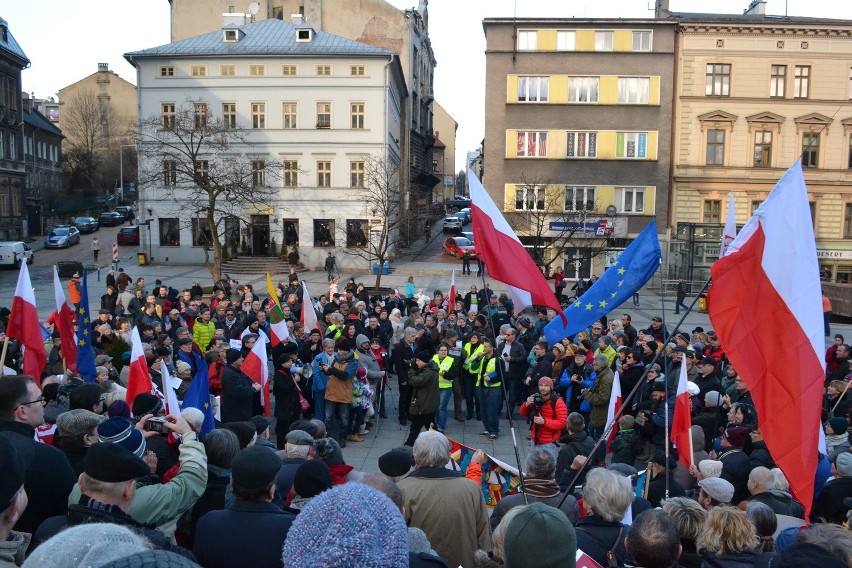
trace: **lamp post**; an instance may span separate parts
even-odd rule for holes
[[[136,148],[136,144],[125,144],[120,146],[120,181],[121,195],[123,199],[124,194],[123,177],[123,148],[127,147],[131,147]]]

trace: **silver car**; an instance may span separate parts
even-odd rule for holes
[[[461,231],[462,227],[461,221],[458,217],[454,216],[449,216],[444,219],[443,230],[444,233],[451,232],[457,232]]]

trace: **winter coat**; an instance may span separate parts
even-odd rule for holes
[[[722,473],[720,477],[728,481],[733,485],[735,490],[732,500],[732,504],[736,505],[750,495],[747,488],[748,479],[750,474],[749,459],[747,455],[740,449],[736,448],[724,448],[718,459],[723,465]]]
[[[508,371],[506,375],[507,380],[516,379],[524,379],[527,368],[527,354],[526,350],[520,342],[516,339],[510,346],[509,351],[509,358]],[[505,342],[500,342],[495,351],[502,365],[504,360],[502,354],[505,346]]]
[[[637,432],[632,429],[627,430],[619,430],[611,444],[612,456],[612,463],[620,463],[634,466],[637,457],[641,450],[639,437]]]
[[[575,473],[569,469],[575,457],[579,455],[588,456],[595,444],[596,440],[585,433],[585,430],[577,433],[570,433],[560,438],[559,442],[561,446],[557,456],[557,460],[555,472],[555,477],[558,482],[561,491],[565,491],[573,478]],[[582,476],[577,480],[581,484],[588,469],[586,467]]]
[[[548,377],[552,378],[552,366],[554,359],[552,351],[546,353],[537,360],[534,363],[532,371],[527,375],[531,377],[531,381],[528,387],[531,392],[537,392],[538,388],[538,380],[543,377]]]
[[[592,411],[589,421],[589,425],[593,428],[600,428],[605,427],[609,402],[614,376],[612,370],[608,368],[603,368],[597,373],[594,385],[585,391],[584,397],[592,406]]]
[[[747,552],[728,554],[718,554],[704,550],[699,551],[702,561],[701,568],[752,568],[757,561],[760,555],[756,552]]]
[[[438,410],[440,395],[438,384],[438,372],[437,367],[434,361],[430,361],[421,369],[413,369],[409,371],[408,378],[409,383],[413,389],[412,394],[412,401],[416,400],[416,405],[412,402],[412,407],[418,410],[412,415],[427,415],[435,413]]]
[[[530,426],[531,438],[534,444],[547,444],[557,442],[562,435],[562,431],[566,428],[568,412],[564,400],[560,398],[553,392],[549,401],[541,403],[540,416],[545,419],[543,424],[536,424],[532,419],[535,414],[535,407],[524,402],[520,406],[519,413],[524,417],[530,417]]]
[[[576,499],[571,495],[565,496],[558,488],[554,480],[548,480],[532,478],[526,478],[527,493],[526,497],[521,493],[505,496],[499,501],[493,510],[490,519],[492,531],[496,529],[505,514],[515,507],[533,503],[543,503],[560,510],[565,514],[572,526],[576,524],[580,517],[579,512],[579,506]]]
[[[297,387],[293,376],[290,372],[280,368],[274,375],[272,386],[272,393],[275,398],[275,417],[287,420],[296,419],[301,412]],[[299,388],[305,388],[300,383]]]
[[[750,458],[749,469],[751,470],[757,467],[762,466],[770,470],[776,467],[776,465],[766,445],[765,441],[760,441],[752,444],[752,448],[748,458]]]
[[[607,559],[607,552],[615,546],[614,550],[619,566],[624,566],[628,556],[624,543],[629,527],[623,525],[619,522],[609,522],[594,514],[583,517],[577,524],[575,530],[577,541],[577,547],[587,554],[602,566],[608,566]]]
[[[329,379],[328,383],[326,387],[325,400],[332,402],[348,404],[352,404],[352,394],[354,382],[358,366],[358,361],[355,357],[353,352],[349,352],[344,358],[339,355],[335,355],[332,363],[328,371]]]
[[[245,373],[229,364],[225,366],[222,373],[221,420],[224,423],[250,420],[253,415],[253,402],[256,391],[253,386],[253,382]]]
[[[779,490],[772,490],[759,493],[748,498],[747,502],[757,502],[762,503],[768,506],[778,515],[785,515],[798,518],[804,518],[804,507],[798,502],[794,500],[790,494]]]
[[[816,500],[809,519],[813,522],[817,522],[824,518],[829,523],[841,524],[846,521],[846,515],[848,508],[843,503],[844,498],[848,497],[852,497],[852,477],[842,477],[831,480],[825,484]]]

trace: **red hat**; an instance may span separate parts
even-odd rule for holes
[[[549,386],[552,391],[554,387],[554,383],[551,377],[542,377],[538,379],[538,384],[541,385],[543,384]]]
[[[733,426],[735,427],[730,427],[725,430],[724,437],[734,447],[743,447],[750,431],[749,427],[741,426]]]

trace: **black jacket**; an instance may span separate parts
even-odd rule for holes
[[[527,352],[521,343],[516,339],[511,345],[509,349],[509,357],[508,371],[506,374],[506,379],[524,379],[527,368]],[[502,355],[505,346],[505,342],[501,341],[496,348],[495,353],[498,358],[498,364],[502,366],[504,359]],[[557,377],[553,381],[558,382]]]
[[[252,380],[239,370],[229,364],[224,367],[222,374],[221,417],[223,423],[250,420],[253,415],[253,403],[255,392]]]
[[[533,392],[537,392],[538,388],[538,380],[543,377],[551,377],[552,373],[552,367],[554,359],[554,356],[552,352],[547,352],[537,360],[532,370],[528,374],[532,379],[528,387]],[[558,383],[558,377],[554,379]]]
[[[35,430],[27,424],[16,422],[0,422],[0,434],[10,442],[20,452],[31,459],[26,475],[24,486],[29,500],[28,505],[13,529],[20,532],[35,533],[40,524],[49,517],[66,514],[68,507],[68,497],[76,481],[77,477],[67,458],[60,450],[35,440]]]
[[[713,447],[714,439],[719,436],[721,427],[725,425],[725,421],[724,417],[717,407],[704,407],[701,412],[692,418],[692,424],[701,427],[704,433],[705,440],[704,451],[709,452]]]
[[[766,445],[765,441],[760,441],[753,444],[749,456],[750,460],[749,467],[750,470],[760,466],[765,467],[770,470],[776,467],[776,465]]]
[[[570,467],[575,457],[579,455],[588,456],[591,452],[596,440],[590,437],[584,431],[577,433],[570,433],[563,436],[559,441],[561,445],[558,453],[555,474],[557,480],[561,491],[565,491],[568,487],[575,474],[575,473]],[[578,479],[577,483],[582,483],[586,473],[590,468],[584,468],[584,474]]]
[[[757,502],[762,503],[768,506],[777,514],[790,516],[800,518],[804,518],[804,507],[796,501],[787,492],[777,491],[768,491],[753,495],[746,500],[750,502]]]
[[[283,511],[280,507],[268,502],[257,503],[242,501],[236,501],[226,509],[210,512],[200,519],[197,526],[194,553],[198,562],[206,568],[230,568],[236,566],[280,566],[282,549],[289,530],[296,516]],[[251,543],[249,547],[240,545]]]
[[[607,554],[613,547],[618,561],[618,566],[624,566],[629,558],[623,542],[630,528],[618,522],[606,521],[596,515],[587,515],[578,522],[575,528],[577,547],[602,566],[608,566],[607,559]]]
[[[276,401],[274,414],[278,419],[292,420],[297,418],[301,412],[297,388],[291,373],[280,368],[274,375],[272,387],[272,393]],[[300,384],[299,388],[304,389],[304,384]]]
[[[828,522],[837,524],[841,524],[846,521],[846,516],[848,509],[843,503],[844,498],[848,497],[852,497],[852,477],[840,477],[832,480],[825,484],[816,501],[810,515],[810,519],[813,523],[824,519]]]
[[[750,474],[749,459],[747,455],[740,449],[734,448],[724,448],[718,459],[723,465],[722,473],[720,477],[730,482],[734,487],[734,494],[732,500],[732,504],[736,505],[741,501],[747,499],[750,495],[747,488],[748,479]]]

